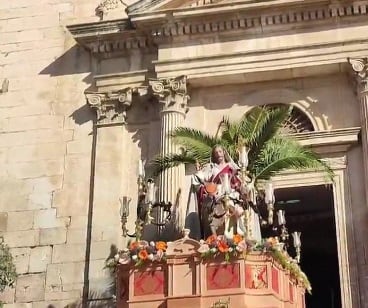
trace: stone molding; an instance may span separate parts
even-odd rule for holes
[[[258,27],[265,29],[269,26],[280,26],[301,24],[317,22],[317,26],[322,21],[336,22],[336,18],[350,18],[350,23],[352,17],[356,18],[368,15],[368,1],[350,1],[342,3],[335,3],[326,0],[295,6],[292,2],[272,1],[273,4],[250,5],[248,1],[242,1],[231,4],[223,2],[202,7],[178,8],[159,11],[137,12],[132,12],[127,19],[107,21],[67,26],[72,35],[81,45],[85,46],[94,53],[101,53],[128,50],[132,49],[153,48],[164,39],[171,39],[177,36],[207,35],[211,33],[229,32],[251,30]]]
[[[88,105],[96,111],[97,117],[97,124],[101,125],[112,124],[126,124],[126,117],[127,111],[130,107],[132,103],[133,93],[133,88],[128,88],[126,89],[114,92],[87,92],[85,93]]]
[[[158,100],[161,104],[161,112],[176,112],[186,114],[188,110],[187,104],[188,102],[189,96],[187,93],[187,80],[186,76],[181,76],[174,78],[149,79],[149,84],[153,94]]]

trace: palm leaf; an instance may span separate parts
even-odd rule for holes
[[[158,175],[165,170],[169,168],[177,166],[181,164],[193,164],[197,161],[196,157],[191,154],[192,153],[185,152],[184,153],[176,154],[168,154],[164,156],[157,156],[151,161],[149,166],[154,176]]]
[[[323,170],[327,175],[328,179],[333,180],[334,173],[327,163],[318,158],[315,153],[299,144],[298,142],[292,139],[279,136],[277,136],[267,143],[260,154],[257,160],[253,162],[253,166],[250,171],[253,173],[256,180],[267,180],[271,177],[285,170]]]

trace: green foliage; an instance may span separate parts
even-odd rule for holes
[[[278,173],[284,170],[321,170],[325,171],[329,179],[333,181],[333,173],[331,169],[325,162],[318,158],[314,152],[302,146],[290,136],[281,134],[280,130],[291,113],[293,107],[285,106],[280,106],[276,107],[255,107],[241,117],[239,121],[232,122],[225,118],[220,122],[218,135],[212,136],[195,129],[181,127],[174,130],[171,135],[176,143],[183,147],[182,153],[178,154],[169,154],[165,156],[157,156],[152,162],[155,175],[170,167],[176,166],[182,163],[187,164],[193,164],[197,162],[202,165],[209,162],[209,158],[211,154],[212,147],[217,144],[222,145],[236,162],[239,156],[238,152],[242,145],[246,145],[249,150],[249,163],[248,170],[256,182],[260,180],[266,180]]]
[[[9,247],[4,243],[3,238],[0,238],[0,292],[5,291],[3,290],[7,287],[13,287],[17,276],[15,266],[13,262],[13,258],[9,250]]]

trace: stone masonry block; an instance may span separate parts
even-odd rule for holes
[[[4,291],[0,293],[0,302],[5,303],[14,303],[15,295],[15,289],[13,288],[6,287]]]
[[[8,162],[23,162],[41,160],[55,160],[60,159],[64,157],[66,150],[66,146],[62,141],[57,143],[49,143],[33,145],[19,146],[10,148],[8,154]]]
[[[71,141],[67,143],[67,154],[87,154],[91,153],[92,145],[92,138],[87,138],[89,139],[84,139],[76,141]]]
[[[8,133],[0,135],[0,147],[5,147],[22,146],[35,144],[39,144],[50,143],[61,140],[62,141],[68,141],[72,140],[73,136],[73,130],[47,129],[35,129],[35,130],[16,132]]]
[[[4,240],[9,246],[10,247],[22,247],[37,246],[39,243],[39,230],[28,230],[26,231],[20,231],[8,232],[4,234]]]
[[[57,208],[57,216],[87,216],[88,212],[89,196],[89,183],[84,183],[76,184],[66,183],[63,186],[63,190],[58,191],[54,193],[53,207]]]
[[[60,286],[66,284],[71,284],[82,283],[84,278],[84,262],[72,262],[70,263],[50,264],[47,266],[46,279],[46,286]]]
[[[51,263],[52,247],[50,246],[43,246],[39,247],[31,248],[30,255],[29,272],[33,273],[34,272],[45,272],[48,264]]]
[[[75,291],[65,291],[47,292],[45,294],[45,299],[48,300],[63,300],[79,298],[81,297],[81,293],[79,291],[73,290]]]
[[[7,127],[5,129],[10,132],[13,131],[26,131],[34,129],[57,129],[55,128],[61,129],[63,126],[64,117],[60,116],[46,115],[40,116],[32,116],[12,118],[9,119]]]
[[[16,267],[16,270],[17,274],[23,274],[27,273],[29,268],[30,252],[31,248],[11,248],[10,251],[13,257],[14,263]]]
[[[75,262],[85,260],[85,255],[86,245],[85,243],[83,244],[72,244],[58,245],[54,245],[53,249],[52,262],[53,263]]]
[[[63,217],[57,218],[56,215],[56,209],[52,208],[54,209],[50,209],[35,211],[34,218],[34,228],[50,228],[63,227],[67,227],[70,223],[70,218],[68,217]]]
[[[51,208],[52,198],[52,194],[47,192],[46,193],[42,192],[34,192],[28,196],[29,202],[32,207],[32,208],[41,209],[47,209]]]
[[[43,160],[45,161],[15,163],[13,164],[8,164],[7,171],[10,176],[13,176],[19,179],[30,178],[36,178],[40,177],[49,176],[59,175],[63,174],[64,168],[64,160]]]
[[[6,231],[7,230],[8,220],[8,214],[6,213],[0,213],[0,232]]]
[[[62,244],[66,243],[66,237],[67,229],[62,227],[60,228],[50,228],[40,229],[40,244],[43,245],[49,245]]]
[[[69,228],[67,232],[67,243],[70,244],[81,244],[86,243],[87,233],[87,228],[77,229],[75,229]]]
[[[10,304],[6,304],[5,303],[4,308],[33,308],[32,303],[14,303]]]
[[[58,175],[56,176],[44,177],[32,179],[26,179],[25,181],[27,186],[31,187],[32,191],[35,193],[43,192],[44,193],[53,192],[53,191],[61,189],[63,181],[63,177],[62,175]]]
[[[16,302],[22,302],[39,301],[44,299],[45,293],[45,274],[31,274],[27,275],[19,276],[17,280],[16,289]]]
[[[19,231],[32,229],[33,225],[34,214],[33,211],[21,211],[17,212],[8,212],[8,225],[7,230],[10,231]]]

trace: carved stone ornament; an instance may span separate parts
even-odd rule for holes
[[[95,109],[97,114],[97,123],[101,125],[106,124],[126,124],[126,113],[130,106],[132,102],[133,90],[134,89],[130,88],[125,89],[114,92],[109,92],[103,93],[93,92],[85,93],[88,105],[93,109]]]
[[[182,76],[174,78],[152,79],[149,80],[149,84],[151,88],[153,95],[157,97],[159,101],[162,105],[162,112],[177,112],[185,114],[188,110],[187,104],[189,99],[189,95],[187,93],[187,81],[186,76]]]
[[[119,10],[117,9],[121,6],[123,9],[123,2],[120,0],[104,0],[97,6],[96,10],[96,14],[102,18],[100,19],[106,19],[107,15],[108,16],[112,18],[117,17],[122,17],[123,10]],[[120,14],[122,16],[116,16],[114,15]],[[113,16],[109,16],[109,15],[113,15]]]
[[[359,77],[366,80],[368,77],[368,58],[358,58],[352,59],[354,58],[349,58],[349,62],[351,65],[353,69],[357,74]]]

